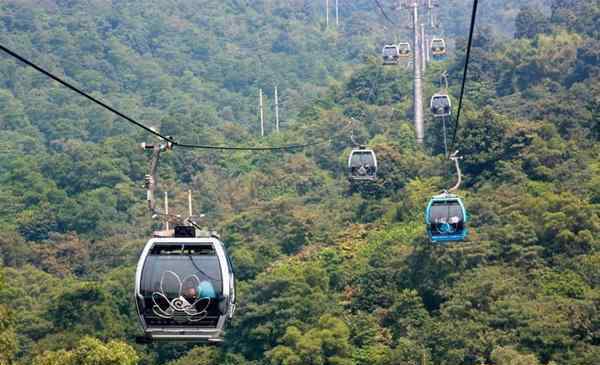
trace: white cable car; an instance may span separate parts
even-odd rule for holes
[[[411,55],[411,48],[410,43],[406,42],[403,42],[398,44],[399,52],[401,58],[409,58]]]
[[[443,59],[446,57],[447,53],[447,49],[445,40],[442,38],[433,38],[431,41],[431,52],[434,59]]]
[[[397,65],[399,62],[400,58],[400,54],[399,47],[396,45],[385,45],[383,48],[382,52],[383,60],[383,65]]]
[[[451,104],[451,100],[447,94],[437,93],[432,96],[430,104],[430,109],[432,113],[433,113],[435,117],[449,117],[451,114],[452,105]]]
[[[147,243],[138,262],[135,281],[135,295],[138,313],[145,335],[136,339],[142,343],[157,341],[179,341],[213,343],[223,342],[225,323],[233,317],[235,309],[235,285],[232,267],[223,244],[215,233],[202,232],[191,226],[175,226],[174,234],[150,239]]]
[[[348,165],[349,179],[352,181],[375,180],[377,173],[377,159],[374,151],[361,146],[362,147],[353,149],[348,160]]]

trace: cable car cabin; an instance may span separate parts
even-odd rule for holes
[[[447,49],[445,40],[442,38],[433,38],[431,42],[431,51],[433,58],[438,60],[443,59],[447,56]]]
[[[435,117],[450,117],[451,113],[452,106],[450,97],[446,94],[441,94],[437,93],[432,96],[430,103],[430,109],[432,113],[433,113]]]
[[[425,217],[428,234],[433,243],[441,242],[464,241],[468,234],[465,224],[468,220],[468,215],[461,199],[457,195],[445,193],[434,197],[430,200],[426,209]]]
[[[395,65],[399,63],[400,57],[400,53],[399,49],[397,45],[385,45],[383,48],[382,52],[383,60],[383,65]]]
[[[360,149],[354,149],[351,153],[348,161],[349,179],[353,181],[370,180],[375,180],[377,171],[377,161],[375,153],[372,149],[366,149],[361,147]]]
[[[135,292],[138,313],[144,332],[144,337],[138,338],[138,342],[165,341],[180,341],[218,343],[223,341],[224,329],[227,320],[232,318],[235,310],[235,290],[233,270],[222,242],[214,235],[206,234],[196,237],[196,229],[186,230],[188,234],[178,235],[176,226],[175,237],[163,238],[154,238],[148,241],[139,260],[136,273]]]
[[[411,48],[410,43],[405,42],[403,43],[399,43],[398,46],[400,58],[409,58],[411,55]]]

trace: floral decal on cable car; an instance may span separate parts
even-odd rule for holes
[[[161,275],[160,286],[160,291],[152,293],[153,307],[153,312],[158,316],[165,319],[172,319],[179,322],[185,322],[189,321],[194,322],[204,319],[208,314],[207,310],[211,302],[211,299],[215,297],[214,290],[210,282],[202,281],[195,275],[191,275],[182,280],[174,271],[166,271]],[[171,294],[172,298],[168,299]]]

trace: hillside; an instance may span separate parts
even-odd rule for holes
[[[457,136],[465,177],[461,192],[471,216],[469,241],[448,246],[433,246],[427,238],[422,214],[429,197],[454,183],[453,166],[442,156],[441,129],[428,112],[426,145],[416,145],[412,121],[412,80],[408,69],[381,66],[378,51],[392,33],[371,1],[356,1],[342,9],[342,26],[325,28],[322,8],[312,1],[218,1],[150,0],[134,1],[7,1],[0,4],[0,41],[143,123],[160,127],[161,132],[191,143],[266,146],[331,139],[328,143],[293,152],[229,152],[175,149],[161,159],[159,188],[169,192],[173,210],[183,212],[188,188],[194,191],[194,206],[207,217],[201,223],[219,230],[236,268],[239,307],[222,347],[170,344],[136,345],[133,338],[141,332],[132,296],[135,267],[139,253],[154,227],[145,206],[142,184],[148,160],[137,144],[153,138],[8,57],[0,56],[0,226],[4,234],[0,239],[0,364],[113,364],[394,365],[398,364],[473,365],[596,365],[600,356],[600,72],[600,6],[587,1],[540,1],[522,9],[517,1],[492,1],[482,5],[471,61],[465,108]],[[450,60],[431,64],[426,75],[426,97],[437,91],[440,72],[448,70],[453,101],[459,94],[471,2],[450,1],[441,18],[452,47]],[[376,150],[380,166],[376,183],[350,185],[344,167],[351,146],[350,133]],[[268,136],[258,138],[257,89],[263,87],[268,98]],[[276,83],[282,92],[282,133],[273,133],[272,92]],[[392,2],[383,2],[385,9],[395,15]]]

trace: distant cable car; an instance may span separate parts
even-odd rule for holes
[[[445,40],[442,38],[433,38],[431,42],[431,51],[433,58],[438,60],[443,59],[447,56],[447,49]]]
[[[150,239],[147,243],[138,262],[135,283],[135,295],[138,313],[144,332],[144,337],[138,338],[138,342],[167,341],[181,341],[215,343],[223,342],[225,323],[233,317],[235,309],[235,287],[233,270],[223,244],[215,234],[203,233],[190,226],[175,227],[174,233],[165,238],[161,237]]]
[[[353,149],[349,157],[348,162],[349,179],[354,181],[369,180],[375,180],[377,173],[377,159],[374,151],[361,146],[361,147]]]
[[[399,47],[396,45],[385,45],[383,48],[382,52],[383,60],[383,65],[395,65],[399,63],[400,58],[400,54]]]
[[[465,224],[468,220],[468,215],[461,199],[457,195],[446,193],[435,196],[430,200],[427,206],[425,216],[428,235],[433,243],[441,242],[464,241],[468,235],[468,231]]]
[[[411,55],[411,48],[410,43],[406,42],[404,42],[398,44],[399,54],[401,58],[409,58]]]
[[[432,96],[430,103],[430,109],[432,113],[433,113],[435,117],[450,117],[452,108],[450,97],[446,94],[442,93],[437,93]]]

